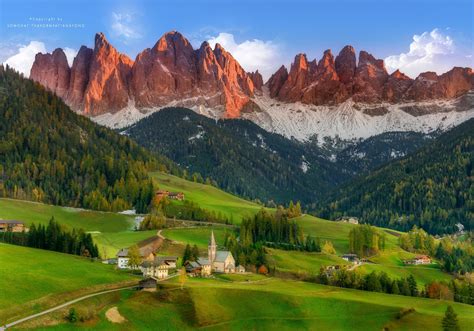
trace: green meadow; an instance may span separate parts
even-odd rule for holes
[[[96,330],[142,330],[146,329],[177,330],[203,329],[210,330],[360,330],[366,331],[387,329],[392,330],[440,330],[444,312],[448,304],[452,305],[457,314],[462,330],[469,330],[474,322],[474,307],[469,305],[421,298],[417,298],[339,288],[295,281],[269,278],[246,282],[228,280],[196,279],[188,279],[183,290],[175,281],[171,281],[156,292],[131,292],[117,296],[100,309],[90,321],[73,325],[65,322],[60,313],[56,315],[61,324],[41,329],[48,330],[89,329]],[[106,319],[105,312],[111,307],[117,307],[119,312],[126,320],[123,324],[113,324]],[[415,308],[413,312],[397,320],[397,313],[407,308]],[[85,302],[78,306],[78,311],[89,302]],[[64,316],[68,311],[62,311]]]
[[[191,245],[197,245],[199,249],[207,249],[209,239],[211,235],[211,231],[213,230],[216,241],[219,246],[223,246],[224,236],[227,231],[233,231],[225,227],[219,226],[201,226],[199,227],[182,228],[170,229],[164,229],[162,232],[163,236],[171,240],[183,245],[189,244]]]
[[[149,173],[155,181],[159,189],[178,192],[183,192],[185,195],[185,199],[195,202],[202,208],[214,211],[217,213],[221,213],[231,219],[237,224],[241,223],[242,218],[253,215],[260,210],[262,206],[235,196],[210,185],[201,184],[190,181],[168,174],[160,172]]]
[[[106,257],[113,257],[120,248],[128,247],[150,237],[155,235],[157,231],[133,231],[134,225],[134,216],[119,214],[120,213],[103,212],[50,205],[20,200],[6,199],[0,199],[0,219],[12,219],[24,221],[28,225],[33,223],[38,224],[47,224],[53,215],[56,221],[69,228],[80,228],[92,234],[96,243],[98,244],[101,256]]]
[[[67,298],[67,294],[85,289],[89,292],[93,292],[107,285],[126,282],[135,279],[126,273],[115,270],[113,266],[107,265],[77,256],[55,252],[31,248],[0,243],[0,267],[2,280],[0,284],[0,320],[5,321],[11,317],[28,311],[33,312],[45,307],[52,303],[60,302],[63,298]]]

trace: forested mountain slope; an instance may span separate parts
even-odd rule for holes
[[[187,108],[166,108],[144,119],[123,132],[145,147],[163,154],[187,169],[189,173],[197,172],[216,181],[221,188],[244,197],[257,198],[265,202],[272,200],[279,203],[286,203],[290,200],[300,200],[307,203],[319,198],[333,186],[348,178],[344,171],[325,158],[317,147],[291,140],[277,134],[269,133],[248,120],[214,120],[197,114]]]
[[[158,159],[129,139],[96,124],[84,117],[74,113],[59,98],[31,80],[25,79],[11,69],[0,66],[0,196],[31,200],[59,205],[82,207],[99,210],[119,210],[135,208],[139,211],[146,210],[153,194],[152,184],[147,171],[172,164],[165,158]]]
[[[375,171],[369,175],[358,179],[338,189],[322,206],[318,213],[323,217],[336,218],[342,215],[358,216],[367,223],[404,230],[410,229],[413,225],[417,225],[432,233],[438,233],[453,232],[459,230],[456,224],[460,223],[467,229],[472,229],[474,220],[474,119],[471,119],[439,137],[432,143],[407,157],[389,164]]]

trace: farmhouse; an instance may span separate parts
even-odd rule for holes
[[[346,261],[351,262],[355,264],[359,264],[361,262],[356,254],[345,254],[341,256],[342,259]]]
[[[128,263],[129,261],[129,249],[127,248],[121,248],[116,255],[117,259],[117,265],[119,269],[128,269],[129,267]],[[139,250],[142,261],[153,261],[155,257],[155,255],[153,251],[146,247],[144,248],[140,248]]]
[[[359,221],[357,217],[345,216],[343,216],[338,218],[337,217],[336,221],[341,222],[353,224],[359,224]]]
[[[167,278],[169,273],[169,269],[175,269],[177,262],[177,257],[167,256],[158,256],[152,261],[145,261],[139,266],[142,272],[144,277],[154,277],[160,279]]]
[[[405,260],[404,263],[407,264],[418,265],[431,264],[432,262],[430,257],[426,255],[419,255],[414,258],[409,260]]]
[[[166,198],[173,200],[177,200],[182,201],[184,200],[184,193],[182,192],[172,192],[164,190],[160,190],[156,192],[155,199],[156,199],[158,203],[161,199]]]
[[[29,230],[27,229],[22,221],[14,220],[0,220],[0,232],[21,232]]]

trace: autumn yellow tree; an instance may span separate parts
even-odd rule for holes
[[[337,253],[336,252],[331,241],[325,241],[323,246],[322,248],[322,252],[326,254],[329,254],[333,255]]]
[[[181,285],[181,289],[185,288],[184,287],[184,285],[187,279],[186,271],[185,267],[182,267],[179,272],[179,281]]]
[[[129,258],[128,262],[128,266],[132,269],[138,269],[138,267],[141,263],[141,258],[138,246],[137,245],[133,245],[135,246],[130,247],[128,251],[128,258]]]

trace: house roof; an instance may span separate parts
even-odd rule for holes
[[[128,257],[128,248],[123,248],[119,250],[116,256],[119,257]]]
[[[155,259],[156,260],[170,261],[175,261],[179,258],[175,256],[156,256]]]
[[[209,259],[205,258],[200,258],[202,257],[198,258],[197,262],[201,265],[210,265],[210,263]]]
[[[231,253],[230,251],[216,251],[215,262],[224,262]]]
[[[191,266],[194,270],[194,268],[199,268],[200,266],[200,264],[198,262],[194,261],[187,261],[186,264],[187,266]]]

